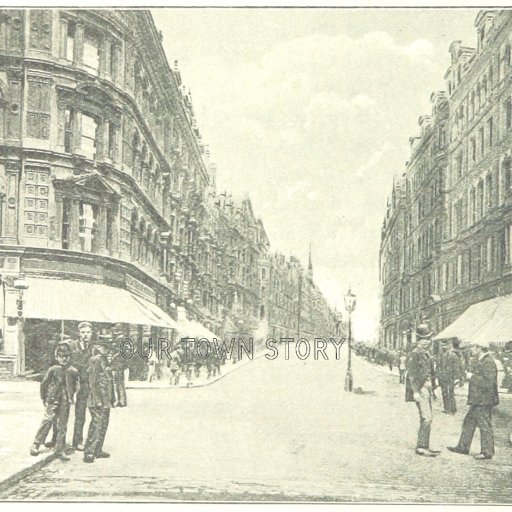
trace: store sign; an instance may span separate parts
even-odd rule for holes
[[[138,280],[129,275],[126,275],[126,282],[125,280],[127,290],[151,302],[156,303],[156,294],[152,288]]]

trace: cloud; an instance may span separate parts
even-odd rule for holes
[[[250,190],[256,214],[262,217],[273,248],[296,254],[305,262],[310,238],[313,244],[320,286],[332,301],[341,296],[350,279],[357,288],[361,299],[358,315],[365,316],[373,323],[378,316],[378,255],[383,207],[395,174],[400,173],[408,156],[407,140],[419,115],[429,109],[430,84],[436,83],[444,70],[436,61],[434,44],[422,38],[401,45],[386,31],[374,31],[355,38],[342,34],[309,34],[276,44],[254,60],[227,61],[222,52],[211,54],[183,64],[182,78],[192,89],[199,124],[218,167],[217,183],[220,189]]]

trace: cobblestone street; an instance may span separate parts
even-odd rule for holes
[[[345,357],[340,361],[258,360],[213,385],[195,389],[157,390],[130,390],[129,407],[113,411],[105,448],[113,457],[89,465],[82,462],[80,454],[74,454],[69,464],[57,461],[3,493],[0,498],[22,500],[238,500],[303,500],[456,502],[510,502],[511,452],[507,439],[509,424],[500,414],[496,414],[497,456],[491,461],[480,461],[448,452],[445,447],[456,443],[465,407],[461,397],[457,417],[436,414],[431,444],[444,450],[438,459],[425,459],[414,455],[417,415],[414,405],[403,402],[403,387],[383,368],[374,366],[359,358],[354,361],[355,386],[363,388],[363,394],[343,392]],[[24,443],[29,449],[31,438],[18,441]],[[475,437],[473,453],[480,448]]]

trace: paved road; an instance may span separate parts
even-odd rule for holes
[[[194,389],[130,390],[129,408],[114,411],[105,447],[113,457],[87,465],[76,454],[68,464],[57,461],[0,495],[4,499],[51,500],[323,500],[377,502],[461,502],[470,503],[511,502],[512,450],[507,444],[508,425],[504,418],[497,417],[497,455],[492,461],[480,461],[445,451],[436,459],[426,459],[413,454],[418,416],[415,405],[403,402],[403,389],[387,371],[356,358],[354,362],[355,385],[363,388],[363,394],[343,393],[344,361],[284,361],[281,357],[274,361],[258,360],[211,386]],[[437,414],[433,431],[433,446],[443,448],[456,443],[465,406],[460,399],[462,412],[456,417]],[[478,451],[478,435],[473,448]]]

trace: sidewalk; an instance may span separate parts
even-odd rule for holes
[[[39,456],[34,457],[29,454],[30,442],[18,442],[22,440],[32,440],[42,419],[44,410],[39,393],[39,382],[23,380],[9,381],[0,379],[0,491],[9,487],[20,480],[35,472],[55,458],[53,450],[41,446]],[[234,365],[231,360],[221,367],[221,374],[207,380],[206,372],[203,368],[198,378],[194,375],[189,387],[183,374],[179,386],[170,386],[168,377],[151,383],[142,381],[127,381],[126,389],[163,389],[200,387],[215,383],[227,375],[245,366],[264,354],[254,355],[254,360],[245,357]],[[68,425],[68,440],[72,432],[72,421]]]
[[[24,440],[33,438],[35,434],[43,415],[43,406],[39,396],[39,383],[32,381],[6,381],[0,380],[0,490],[5,488],[35,471],[49,462],[54,458],[53,451],[42,448],[41,453],[37,458],[29,455],[30,444],[20,443],[20,439]]]
[[[170,374],[166,368],[165,374],[162,378],[152,382],[144,381],[126,381],[126,389],[162,389],[185,388],[191,388],[200,387],[215,383],[227,375],[245,366],[255,360],[264,355],[264,352],[254,355],[253,359],[243,356],[241,360],[234,364],[232,360],[227,360],[225,364],[221,366],[221,373],[208,379],[206,369],[207,368],[201,367],[199,376],[196,376],[194,372],[190,382],[187,381],[186,376],[182,374],[178,386],[170,385]]]

